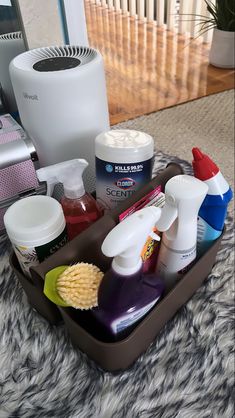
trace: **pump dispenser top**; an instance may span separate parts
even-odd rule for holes
[[[39,181],[46,181],[48,186],[47,193],[52,195],[54,187],[57,183],[62,183],[64,187],[64,195],[61,200],[61,204],[63,209],[66,221],[69,240],[73,238],[88,227],[92,223],[102,216],[103,213],[96,201],[90,194],[85,192],[82,176],[85,169],[88,165],[87,161],[83,159],[74,159],[36,170]]]
[[[133,325],[145,315],[158,301],[162,295],[164,290],[164,286],[163,281],[154,274],[143,274],[143,265],[140,254],[147,238],[150,234],[161,214],[161,209],[152,206],[140,210],[131,215],[115,227],[106,237],[102,245],[102,252],[108,257],[114,257],[111,268],[104,276],[101,282],[98,292],[98,308],[93,309],[93,314],[98,322],[103,326],[109,337],[116,339],[128,335]],[[157,240],[160,238],[153,232],[152,237]]]

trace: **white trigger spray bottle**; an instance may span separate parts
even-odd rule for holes
[[[53,191],[54,187],[57,183],[62,183],[64,188],[64,195],[59,203],[61,203],[66,221],[68,236],[70,240],[72,239],[85,229],[92,223],[102,216],[103,213],[96,201],[90,194],[85,192],[82,176],[85,169],[88,165],[87,161],[83,159],[74,159],[46,167],[37,170],[37,174],[39,181],[46,181],[48,187],[47,194],[51,195]]]
[[[163,235],[159,254],[157,262],[156,273],[163,278],[167,289],[173,287],[175,281],[181,277],[187,270],[196,257],[197,227],[197,218],[200,207],[208,191],[208,185],[190,175],[179,175],[170,179],[165,186],[165,202],[160,219],[156,222],[156,228],[160,231],[166,231]]]
[[[131,215],[112,229],[105,239],[101,248],[104,255],[108,257],[114,257],[111,268],[103,277],[98,293],[98,308],[93,309],[94,315],[103,326],[107,333],[116,338],[124,334],[127,330],[147,313],[157,302],[163,293],[164,287],[163,281],[157,277],[155,273],[147,274],[143,274],[143,263],[141,257],[141,252],[148,236],[150,235],[155,239],[159,240],[159,237],[151,231],[161,215],[161,209],[152,206],[140,210]]]

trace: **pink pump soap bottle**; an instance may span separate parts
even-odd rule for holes
[[[159,238],[155,233],[151,232],[153,227],[160,217],[161,209],[151,206],[138,211],[131,215],[113,229],[106,237],[102,245],[102,253],[108,257],[114,257],[111,268],[104,276],[98,291],[98,308],[93,309],[93,313],[98,321],[106,332],[114,339],[119,339],[127,335],[131,330],[133,325],[147,314],[150,310],[158,302],[162,295],[164,290],[164,286],[163,281],[154,274],[143,274],[143,263],[140,255],[143,247],[148,236],[151,235],[154,239],[159,240]]]

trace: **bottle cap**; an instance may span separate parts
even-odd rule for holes
[[[117,129],[109,131],[100,133],[95,140],[96,157],[102,160],[115,163],[137,163],[151,159],[153,157],[154,149],[154,142],[152,137],[146,133],[134,130],[122,129],[123,130]]]
[[[62,208],[58,201],[48,196],[39,195],[35,196],[30,196],[19,200],[9,207],[4,216],[4,221],[7,233],[11,241],[16,245],[32,247],[37,247],[52,241],[62,233],[65,227],[65,220]]]
[[[192,150],[193,155],[194,159],[192,163],[193,167],[194,175],[197,178],[203,181],[209,180],[213,177],[220,171],[218,167],[207,155],[202,153],[200,149],[195,147]]]

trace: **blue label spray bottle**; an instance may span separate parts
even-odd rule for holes
[[[106,237],[102,245],[102,253],[108,257],[114,257],[111,268],[104,276],[100,285],[98,293],[98,307],[93,310],[94,315],[108,333],[110,335],[116,339],[126,334],[130,327],[143,317],[158,301],[163,294],[164,286],[162,280],[157,277],[156,273],[148,274],[143,274],[143,263],[141,257],[141,252],[148,236],[151,235],[154,239],[159,240],[159,237],[151,230],[159,219],[162,209],[151,206],[140,210],[131,215],[113,229]]]
[[[223,229],[229,203],[232,198],[233,194],[231,189],[217,166],[207,155],[203,154],[199,148],[193,148],[192,152],[194,159],[192,163],[195,177],[203,181],[208,187],[208,193],[203,202],[199,211],[198,224],[198,254],[202,255],[221,234]]]

